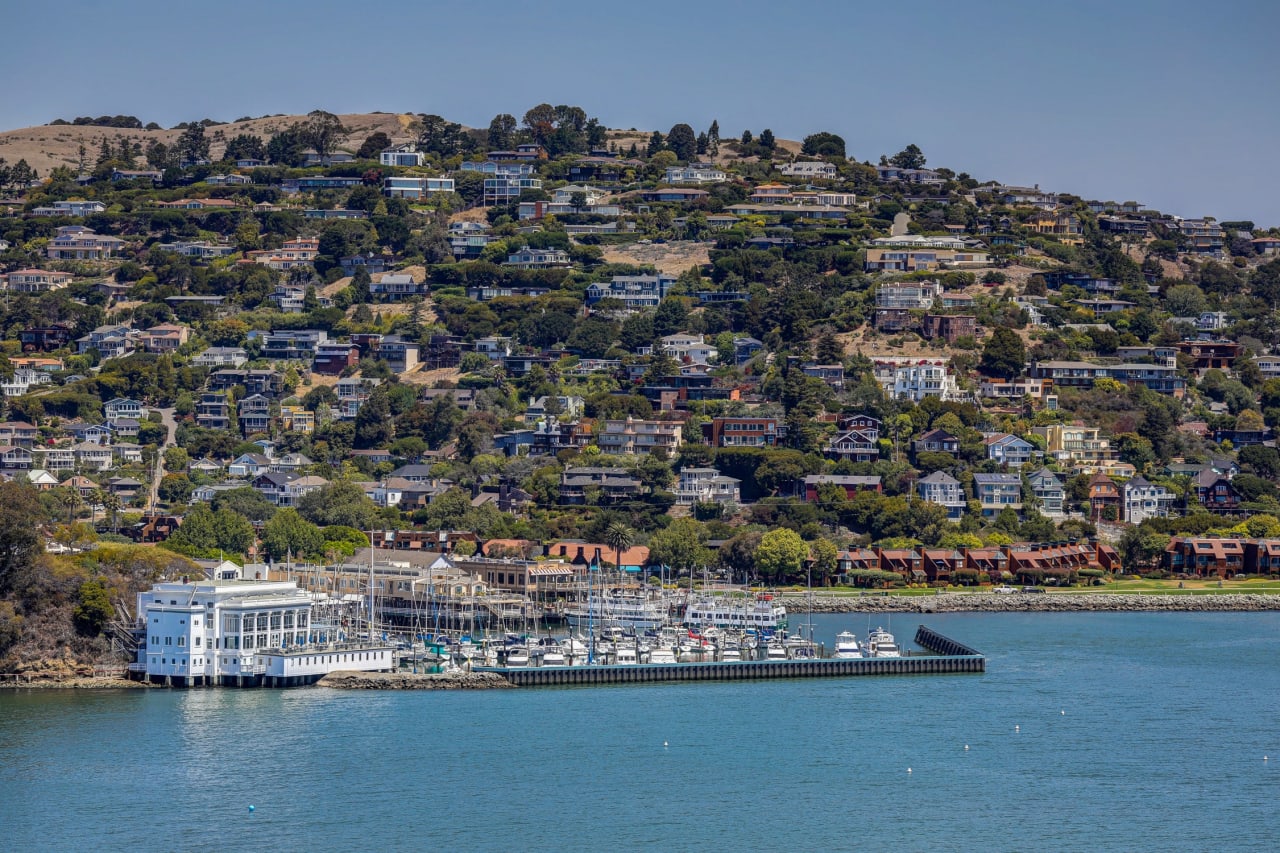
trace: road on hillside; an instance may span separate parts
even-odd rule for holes
[[[150,494],[149,509],[154,509],[158,500],[158,491],[161,480],[164,474],[163,462],[165,451],[176,444],[176,431],[177,427],[174,408],[158,408],[152,409],[160,414],[162,423],[166,428],[167,434],[165,442],[158,449],[156,462],[154,467]]]

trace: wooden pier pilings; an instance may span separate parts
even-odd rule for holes
[[[916,637],[917,644],[938,654],[894,658],[816,659],[558,667],[477,668],[477,671],[496,672],[517,686],[553,686],[646,683],[680,681],[711,681],[924,674],[985,673],[985,657],[966,646],[921,626]]]

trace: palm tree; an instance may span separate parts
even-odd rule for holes
[[[68,526],[73,523],[74,513],[81,500],[81,496],[78,489],[74,487],[70,487],[64,493],[62,497],[62,504],[68,508]]]
[[[122,502],[119,496],[113,492],[107,492],[103,497],[102,503],[104,508],[107,513],[112,533],[118,533],[118,513],[122,506]]]
[[[606,529],[603,537],[605,543],[615,551],[615,568],[621,570],[622,552],[631,547],[634,541],[634,531],[621,522],[613,522]]]

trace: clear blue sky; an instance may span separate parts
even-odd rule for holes
[[[220,0],[212,3],[9,0],[0,7],[6,37],[0,55],[0,128],[11,129],[79,115],[130,114],[168,126],[183,120],[326,110],[432,112],[475,127],[502,111],[518,116],[538,102],[578,104],[610,126],[666,129],[681,121],[701,130],[717,118],[724,136],[767,127],[786,139],[825,129],[844,136],[852,156],[874,162],[914,141],[934,164],[990,179],[1118,200],[1134,199],[1166,212],[1280,225],[1280,180],[1274,165],[1280,122],[1280,52],[1276,50],[1280,2],[1261,0],[1210,3],[1142,0],[899,4],[850,2],[533,2],[377,3]]]

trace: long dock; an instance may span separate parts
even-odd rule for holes
[[[701,663],[647,664],[558,667],[475,668],[479,671],[498,673],[516,686],[540,686],[645,683],[680,681],[710,681],[923,674],[985,673],[986,658],[971,648],[944,636],[922,625],[917,631],[915,643],[935,654],[889,658],[774,660]]]

